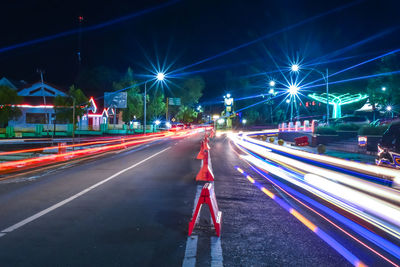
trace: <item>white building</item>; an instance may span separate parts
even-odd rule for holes
[[[59,89],[47,83],[38,82],[31,85],[26,85],[18,90],[18,94],[24,98],[23,103],[18,105],[22,112],[22,116],[20,116],[17,120],[13,120],[9,121],[9,126],[25,128],[34,127],[38,124],[43,124],[45,128],[51,128],[52,123],[54,118],[54,98],[57,96],[67,96],[67,94]],[[17,88],[9,86],[11,89]]]

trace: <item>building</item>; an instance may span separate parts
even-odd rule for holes
[[[56,125],[54,125],[55,114],[54,105],[54,100],[56,96],[60,96],[67,97],[67,94],[61,89],[55,86],[45,82],[37,82],[30,85],[23,81],[17,82],[3,77],[0,81],[0,86],[3,85],[17,91],[18,95],[23,97],[23,103],[17,105],[23,113],[18,119],[9,121],[7,125],[16,128],[16,131],[34,131],[34,128],[38,125],[43,125],[43,131],[67,131],[67,124],[73,122],[68,122],[60,123],[58,120]],[[100,130],[100,125],[103,124],[113,123],[113,118],[115,115],[115,109],[109,108],[100,109],[95,101],[93,97],[90,97],[88,106],[86,108],[86,114],[76,120],[78,130]],[[121,110],[117,116],[117,122],[122,128],[122,113]]]
[[[8,85],[11,89],[18,90],[18,95],[23,96],[23,104],[16,105],[22,110],[22,115],[18,119],[9,121],[9,126],[25,128],[29,127],[33,127],[38,124],[43,124],[46,128],[51,126],[54,119],[54,98],[57,96],[62,96],[66,97],[67,95],[64,91],[54,86],[47,83],[38,82],[30,85],[26,84],[19,88],[14,84],[4,77],[2,80],[5,85],[9,82],[13,85],[12,86]]]

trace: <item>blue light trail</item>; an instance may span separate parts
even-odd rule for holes
[[[172,72],[178,72],[198,65],[229,54],[243,48],[259,42],[260,41],[270,38],[274,36],[283,32],[291,30],[298,27],[316,20],[322,17],[338,12],[356,5],[364,1],[362,0],[357,0],[352,2],[338,7],[322,13],[311,17],[296,23],[273,32],[265,35],[253,40],[232,48],[210,57],[204,59],[181,68],[177,69]]]
[[[17,44],[12,45],[0,48],[0,53],[2,53],[13,50],[19,48],[28,46],[44,42],[60,38],[79,33],[80,32],[85,32],[97,30],[103,28],[122,22],[144,15],[152,12],[166,7],[175,4],[181,0],[173,0],[147,9],[146,9],[133,13],[95,25],[86,27],[73,29],[52,35],[39,38]]]

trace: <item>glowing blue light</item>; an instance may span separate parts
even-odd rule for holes
[[[226,96],[228,97],[226,98],[230,98],[231,96],[232,95],[228,93]]]
[[[386,109],[386,111],[390,112],[391,110],[392,112],[392,107],[391,106],[387,106]]]
[[[382,89],[381,87],[382,91],[386,91],[386,87],[382,87]]]
[[[295,72],[299,71],[299,65],[298,64],[294,64],[291,66],[291,70]]]
[[[288,91],[290,95],[296,95],[298,92],[299,88],[295,85],[290,85]]]
[[[161,122],[159,121],[161,120],[155,120],[154,124],[155,122],[155,125],[159,126],[157,125],[160,125]]]
[[[156,77],[158,81],[163,81],[165,77],[165,74],[161,72],[157,74]]]
[[[165,124],[167,128],[171,128],[171,123],[170,122],[166,122],[166,124]]]
[[[271,88],[269,91],[269,94],[274,94],[275,93],[274,89]]]
[[[269,82],[269,84],[272,88],[273,87],[275,86],[276,82],[272,80]]]
[[[247,123],[247,120],[246,119],[242,119],[242,123],[245,124]]]
[[[290,103],[290,99],[286,99],[286,103],[290,104],[288,103]]]

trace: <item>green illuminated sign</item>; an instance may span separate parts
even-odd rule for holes
[[[333,105],[333,109],[332,118],[340,118],[341,116],[341,106],[349,104],[358,102],[368,98],[368,95],[364,94],[350,94],[348,93],[340,95],[330,94],[327,100],[327,94],[325,93],[318,95],[314,93],[315,94],[309,94],[308,97],[312,98],[312,99],[325,104],[328,102],[331,105]]]

